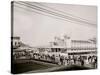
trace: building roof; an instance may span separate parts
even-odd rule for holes
[[[16,36],[12,37],[10,38],[12,39],[20,39],[20,37]]]
[[[78,43],[92,43],[86,40],[71,40],[71,42]]]

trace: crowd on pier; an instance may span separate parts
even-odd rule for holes
[[[54,54],[50,53],[46,54],[40,53],[35,53],[31,51],[32,52],[28,51],[30,52],[26,51],[22,51],[20,52],[16,52],[13,54],[14,60],[21,59],[23,59],[34,60],[47,62],[60,65],[79,65],[83,66],[87,65],[91,65],[91,67],[96,68],[97,68],[97,56],[95,55],[87,55],[89,56],[81,55],[61,55],[61,52],[60,54],[52,53]]]

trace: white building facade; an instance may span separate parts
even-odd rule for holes
[[[51,47],[54,50],[60,49],[57,51],[64,52],[64,53],[67,53],[68,55],[81,55],[81,56],[84,56],[84,55],[86,56],[86,55],[89,56],[89,55],[96,55],[97,54],[97,45],[96,42],[93,42],[96,41],[96,39],[94,41],[91,41],[91,40],[72,40],[69,36],[65,35],[64,38],[62,39],[58,37],[55,38],[55,41],[50,43],[51,44]],[[64,50],[64,51],[61,51],[61,50]],[[54,48],[54,49],[53,48]],[[53,52],[54,52],[54,51]]]

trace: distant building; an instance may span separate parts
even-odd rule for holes
[[[52,48],[53,47],[58,47],[56,48],[61,47],[62,47],[70,49],[71,47],[71,41],[70,37],[66,36],[64,36],[64,39],[58,38],[60,37],[55,37],[55,38],[54,42],[50,42]]]
[[[81,49],[87,50],[93,48],[93,49],[96,48],[96,44],[91,41],[87,40],[71,40],[71,49],[75,50],[76,49],[82,50]]]
[[[52,52],[59,52],[57,51],[61,52],[68,53],[68,55],[92,55],[90,54],[95,55],[96,55],[97,51],[96,41],[96,37],[95,39],[83,40],[71,40],[71,38],[65,35],[63,39],[62,39],[58,37],[55,38],[54,42],[50,42],[52,50]]]
[[[12,47],[12,48],[16,49],[16,48],[20,47],[21,44],[20,37],[16,37],[18,36],[14,37],[11,37]]]
[[[86,55],[84,56],[88,55],[86,56],[91,55],[96,55],[97,51],[96,43],[91,42],[93,41],[85,40],[71,40],[71,49],[72,50],[68,51],[69,55]]]

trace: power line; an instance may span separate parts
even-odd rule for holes
[[[61,18],[69,20],[68,18],[70,18],[73,22],[73,18],[71,18],[67,16],[57,13],[51,11],[37,6],[29,4],[30,3],[20,2],[21,3],[15,2],[18,4],[23,5],[36,10],[47,13],[48,14],[50,14]],[[84,22],[84,23],[89,24],[91,23]],[[84,21],[77,21],[83,23],[82,22]],[[76,21],[78,20],[74,20]],[[67,18],[66,19],[66,17],[67,17]]]
[[[44,10],[44,12],[48,11],[46,12],[51,14],[55,15],[54,14],[64,18],[68,19],[69,18],[71,20],[73,20],[79,22],[85,23],[93,25],[95,24],[90,23],[80,20],[73,18],[69,16],[64,15],[51,11],[40,7],[35,5],[24,2],[21,2],[27,4],[28,4],[34,7]],[[67,18],[66,18],[66,17],[67,17]]]
[[[72,14],[62,11],[55,9],[46,5],[44,5],[40,3],[34,2],[34,3],[44,7],[48,8],[57,12],[59,12],[72,17],[75,17],[81,20],[88,21],[89,21],[89,20],[82,18],[78,16],[76,16]]]
[[[56,15],[54,15],[53,14],[53,19],[54,18],[59,19],[65,21],[72,23],[76,23],[77,24],[76,22],[71,21],[67,19],[62,18],[57,16],[59,18],[54,17]],[[33,9],[34,11],[34,9],[37,10],[37,9],[27,6],[28,7]],[[26,6],[26,5],[18,3],[18,4]],[[38,13],[43,15],[45,14],[43,14],[38,12]],[[44,16],[48,16],[49,15],[46,15]],[[38,11],[40,11],[39,9]],[[52,17],[51,16],[48,17]]]
[[[45,14],[35,11],[34,12],[34,8],[33,10],[29,10],[28,13],[29,11],[39,14],[49,17],[51,17],[57,19],[64,21],[71,22],[71,23],[73,22],[62,18],[53,16],[54,15],[49,15]],[[26,11],[26,9],[20,6],[16,5],[13,5],[19,8],[25,9]]]
[[[29,10],[28,13],[29,11],[42,15],[49,17],[51,17],[57,19],[64,21],[69,21],[61,18],[58,18],[54,16],[48,15],[41,13],[38,12],[33,10]],[[26,9],[20,6],[16,5],[13,6],[23,9],[25,9],[26,11]]]

